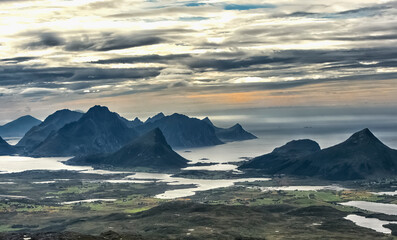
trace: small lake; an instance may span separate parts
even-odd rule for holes
[[[117,200],[118,199],[87,199],[83,200],[72,201],[64,202],[60,203],[63,205],[67,205],[80,203],[84,203],[101,202],[113,202]]]
[[[387,228],[383,227],[383,225],[386,225],[391,223],[396,224],[397,224],[397,222],[393,222],[380,220],[375,218],[368,218],[361,216],[353,214],[351,214],[347,216],[344,218],[353,222],[357,225],[362,227],[372,229],[378,232],[384,233],[387,234],[391,234],[391,230]]]
[[[393,196],[397,195],[397,190],[393,192],[389,191],[391,192],[372,192],[372,194],[379,195],[386,195]]]
[[[363,201],[348,201],[350,202],[339,203],[342,205],[346,206],[350,206],[355,207],[360,209],[369,211],[377,213],[382,213],[388,215],[397,215],[397,205],[395,204],[391,204],[379,203]]]
[[[173,177],[169,174],[143,173],[138,173],[126,177],[126,179],[141,180],[154,180],[158,182],[163,182],[169,185],[195,185],[195,187],[191,188],[178,189],[166,191],[162,193],[155,196],[156,198],[165,199],[173,199],[191,196],[200,191],[204,191],[213,189],[233,186],[235,183],[242,182],[268,181],[271,179],[269,178],[253,178],[231,179],[221,179],[217,180],[207,179],[191,179],[187,178]]]

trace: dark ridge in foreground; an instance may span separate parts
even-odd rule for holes
[[[123,147],[119,150],[111,154],[99,155],[92,155],[84,157],[79,157],[71,159],[66,163],[74,165],[100,165],[116,167],[131,168],[141,167],[161,170],[185,168],[188,161],[172,150],[166,141],[161,131],[157,128],[140,137]]]
[[[27,115],[21,117],[2,126],[0,126],[0,136],[3,137],[20,137],[22,136],[33,127],[38,125],[42,122],[41,121],[29,115]]]
[[[117,240],[121,239],[128,240],[143,240],[147,239],[148,240],[153,238],[145,238],[139,235],[133,234],[120,234],[113,231],[108,231],[102,233],[98,236],[89,235],[75,232],[54,232],[32,233],[0,233],[0,240],[21,240],[25,239],[36,240],[74,240],[78,239],[83,240]]]
[[[368,128],[355,133],[347,140],[337,145],[318,151],[307,154],[299,155],[286,153],[279,155],[277,159],[273,159],[272,153],[257,158],[239,167],[246,170],[247,168],[256,169],[268,174],[285,174],[323,178],[330,180],[351,180],[360,179],[381,178],[393,176],[397,175],[397,150],[392,149],[385,145],[377,138],[372,133]]]
[[[282,146],[274,149],[271,153],[260,156],[255,158],[240,166],[239,169],[260,169],[265,172],[276,173],[283,170],[287,165],[291,165],[300,158],[321,150],[319,145],[317,142],[307,139],[301,140],[293,140]]]
[[[127,127],[125,123],[121,120],[118,114],[109,111],[108,107],[94,106],[77,121],[68,124],[46,138],[30,155],[35,157],[42,156],[76,156],[99,153],[106,153],[113,152],[118,150],[127,143],[136,138],[138,135],[134,129]]]
[[[14,147],[8,144],[5,140],[0,137],[0,155],[11,155],[16,153],[16,151]]]
[[[18,143],[17,146],[23,147],[28,151],[32,150],[43,141],[52,133],[57,131],[69,123],[74,122],[78,120],[82,117],[83,113],[72,111],[67,109],[63,109],[55,112],[47,117],[41,124],[30,129],[25,135]]]

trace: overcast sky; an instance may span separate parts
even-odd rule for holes
[[[397,1],[377,0],[330,0],[326,1],[310,0],[230,1],[202,1],[68,0],[0,0],[0,119],[11,119],[20,115],[29,114],[42,118],[58,109],[65,108],[87,110],[91,105],[102,104],[129,117],[146,115],[156,112],[195,112],[225,109],[258,108],[285,106],[371,106],[394,107],[397,102]]]

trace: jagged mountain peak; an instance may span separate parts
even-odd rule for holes
[[[152,117],[150,117],[144,122],[147,123],[154,122],[161,119],[165,117],[164,113],[162,112],[161,112],[157,114]]]

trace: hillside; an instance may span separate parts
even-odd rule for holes
[[[136,139],[119,150],[111,154],[93,155],[83,157],[79,157],[69,160],[67,164],[78,165],[103,165],[115,167],[119,167],[132,168],[141,167],[161,170],[185,168],[188,161],[172,150],[166,141],[160,129],[156,128],[148,133]]]

